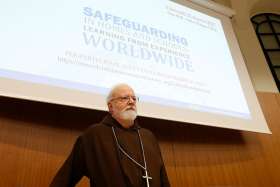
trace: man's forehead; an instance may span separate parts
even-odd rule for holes
[[[120,86],[116,88],[113,90],[113,94],[111,95],[115,96],[119,96],[130,95],[134,95],[134,92],[132,88],[128,86],[124,85]]]

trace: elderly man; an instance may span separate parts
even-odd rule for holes
[[[51,183],[50,187],[63,187],[74,186],[80,180],[82,176],[87,176],[90,180],[91,187],[166,187],[170,186],[158,144],[153,134],[146,129],[140,128],[136,121],[137,112],[136,105],[137,99],[132,88],[125,84],[119,84],[112,89],[107,98],[107,102],[109,113],[100,123],[92,126],[77,139],[71,153]]]

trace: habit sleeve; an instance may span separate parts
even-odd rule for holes
[[[87,171],[85,161],[85,155],[83,147],[83,145],[81,137],[79,137],[76,141],[74,145],[71,153],[58,172],[54,178],[50,185],[50,187],[71,187],[75,186],[84,175],[87,175]]]
[[[154,157],[158,160],[160,160],[160,162],[159,167],[155,167],[157,168],[154,172],[154,173],[158,173],[159,171],[160,183],[154,186],[166,187],[170,187],[170,185],[169,181],[165,167],[161,153],[160,148],[160,147],[156,138],[153,134],[154,133],[150,133],[150,137],[152,137],[148,140],[150,140],[150,144],[151,146],[152,144],[154,148],[153,149],[157,151],[153,154],[156,156],[151,156],[148,158]],[[149,164],[155,164],[155,161]],[[149,145],[149,144],[145,144],[148,145]]]
[[[170,187],[170,185],[167,175],[166,170],[164,165],[163,165],[160,171],[161,181],[161,187]]]

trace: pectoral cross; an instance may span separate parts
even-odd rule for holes
[[[143,178],[147,181],[146,182],[147,187],[151,187],[149,185],[149,180],[153,179],[151,178],[153,177],[148,176],[148,173],[146,169],[145,170],[145,175],[141,177]]]

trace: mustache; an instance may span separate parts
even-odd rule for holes
[[[128,107],[124,110],[128,111],[126,110],[131,110],[136,111],[136,107],[129,106],[131,107]]]

